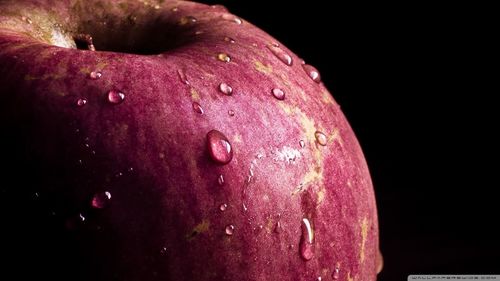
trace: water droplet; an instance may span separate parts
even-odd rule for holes
[[[302,140],[300,140],[299,143],[300,147],[303,148],[305,147],[305,142]]]
[[[308,261],[312,259],[314,255],[313,249],[314,237],[314,231],[310,222],[306,217],[302,221],[302,226],[301,224],[302,232],[302,236],[300,242],[300,252],[301,256],[304,260]]]
[[[180,25],[193,24],[197,22],[197,19],[195,17],[191,16],[185,16],[181,17],[181,18],[179,22]]]
[[[228,10],[225,6],[218,4],[214,4],[216,5],[211,5],[211,8],[214,9],[224,12],[227,12]]]
[[[228,113],[229,116],[233,117],[235,114],[234,110],[229,110]]]
[[[274,45],[268,45],[267,48],[280,60],[287,65],[290,66],[293,64],[293,60],[291,56],[279,47]]]
[[[377,265],[377,269],[376,271],[378,275],[381,271],[382,271],[384,263],[383,258],[383,256],[380,250],[378,252],[376,261]]]
[[[226,37],[225,36],[224,41],[234,44],[235,42],[236,41],[232,38],[230,37]]]
[[[219,86],[219,88],[220,92],[224,93],[224,94],[229,96],[232,95],[233,89],[229,85],[225,83],[221,83]]]
[[[228,225],[227,227],[226,225],[225,231],[226,235],[230,236],[233,235],[234,231],[234,228],[236,228],[232,225]]]
[[[318,144],[322,146],[326,146],[328,140],[325,134],[320,131],[316,131],[315,133],[315,137]]]
[[[105,208],[109,203],[111,199],[111,193],[107,191],[103,192],[100,192],[94,195],[93,199],[92,197],[91,205],[93,208],[100,209]]]
[[[66,220],[66,228],[69,230],[74,230],[80,227],[85,222],[86,218],[82,213],[81,213],[76,216],[70,218]]]
[[[279,100],[284,100],[285,98],[285,92],[282,90],[278,88],[274,88],[273,90],[272,88],[272,93],[275,98]]]
[[[243,21],[239,18],[231,14],[227,13],[225,14],[223,14],[222,17],[224,20],[232,21],[237,24],[241,24],[242,22]]]
[[[246,212],[248,209],[248,208],[244,202],[242,205],[244,211]]]
[[[177,71],[179,78],[183,84],[189,85],[190,84],[185,73],[186,72],[181,69],[178,69]]]
[[[221,204],[219,207],[219,210],[223,212],[227,209],[227,204],[223,203],[225,204]]]
[[[113,104],[119,104],[124,101],[125,97],[125,94],[122,92],[118,90],[110,90],[107,97],[109,102]]]
[[[155,4],[153,8],[157,10],[160,9],[160,5],[157,4],[156,6]]]
[[[178,11],[178,7],[174,7],[170,10],[173,12],[177,12]]]
[[[321,79],[319,71],[314,67],[310,65],[306,64],[303,64],[302,66],[304,70],[308,75],[314,82],[319,83],[321,82]]]
[[[332,279],[337,280],[340,278],[340,269],[338,263],[337,265],[334,269],[332,273]]]
[[[193,34],[198,35],[204,34],[204,31],[198,30],[199,31],[195,31],[195,33]]]
[[[214,161],[220,164],[228,164],[232,159],[233,155],[233,151],[231,145],[225,135],[219,131],[215,130],[211,130],[211,131],[207,133],[207,145],[210,156]]]
[[[87,102],[88,101],[84,98],[80,98],[76,101],[76,105],[79,107],[83,107]]]
[[[280,221],[278,221],[278,223],[277,221],[274,229],[275,233],[281,233],[282,231],[282,225]]]
[[[162,247],[160,250],[160,254],[163,256],[165,256],[166,255],[168,251],[167,247]]]
[[[315,280],[319,281],[322,281],[322,277],[319,277]]]
[[[225,182],[224,179],[223,175],[221,173],[218,177],[218,184],[221,186],[223,186]]]
[[[89,73],[89,78],[93,80],[96,80],[102,77],[102,73],[99,71],[93,71]]]
[[[217,59],[224,62],[229,63],[231,60],[230,56],[225,53],[220,53],[217,55]]]
[[[31,18],[24,16],[22,16],[22,20],[28,23],[28,24],[32,24],[32,22]]]
[[[193,110],[197,113],[202,114],[204,113],[204,111],[200,104],[196,102],[193,102],[192,105]]]

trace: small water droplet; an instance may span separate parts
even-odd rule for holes
[[[178,11],[178,7],[174,7],[170,10],[173,12],[177,12]]]
[[[96,193],[92,199],[91,204],[92,207],[97,209],[101,209],[107,207],[111,199],[111,193],[107,191],[104,192],[102,192]]]
[[[230,56],[225,53],[220,53],[217,55],[217,59],[223,62],[229,63],[231,60]]]
[[[231,145],[225,135],[219,131],[215,130],[211,130],[211,131],[207,133],[207,145],[210,156],[214,161],[220,164],[228,164],[232,159],[233,155],[233,151]]]
[[[204,34],[204,31],[198,30],[199,31],[195,31],[195,33],[193,34],[198,35]]]
[[[322,281],[322,277],[319,277],[315,280],[319,281]]]
[[[233,235],[234,231],[234,228],[236,228],[232,225],[228,225],[227,227],[226,225],[225,231],[226,235],[230,236]]]
[[[93,71],[89,73],[89,78],[93,80],[96,80],[102,77],[102,73],[99,71]]]
[[[187,78],[185,71],[181,69],[178,69],[177,71],[179,78],[181,81],[183,83],[187,85],[191,85],[190,84]]]
[[[157,4],[156,6],[155,4],[153,8],[157,10],[160,9],[160,5]]]
[[[304,70],[307,74],[314,82],[319,83],[321,82],[321,77],[319,72],[316,68],[311,65],[305,64],[302,65],[302,66]]]
[[[165,256],[166,255],[168,251],[167,247],[162,247],[160,250],[160,254],[163,256]]]
[[[113,104],[119,104],[123,102],[125,98],[125,94],[122,92],[118,90],[110,90],[108,93],[107,97],[109,102]]]
[[[242,22],[242,20],[240,18],[236,17],[232,20],[237,24],[241,24]]]
[[[293,60],[291,56],[279,47],[274,45],[268,45],[267,48],[281,61],[287,65],[290,66],[293,64]]]
[[[279,100],[284,100],[285,98],[285,92],[282,90],[278,88],[274,88],[273,90],[272,88],[272,93],[275,98]]]
[[[227,12],[228,10],[225,6],[218,4],[214,4],[216,5],[211,5],[211,8],[214,9],[224,12]]]
[[[193,102],[192,105],[193,110],[197,113],[202,114],[204,113],[204,111],[200,104],[196,102]]]
[[[303,218],[301,227],[302,229],[302,236],[300,242],[300,252],[301,256],[304,260],[308,261],[312,259],[314,255],[313,247],[314,239],[314,231],[309,219],[305,218]]]
[[[232,38],[230,37],[226,37],[225,36],[224,41],[234,44],[235,42],[236,41]]]
[[[305,147],[305,143],[304,140],[300,140],[299,143],[300,147],[303,148]]]
[[[338,263],[337,265],[334,269],[332,273],[332,279],[337,280],[340,278],[340,269]]]
[[[76,216],[70,218],[66,220],[66,228],[69,230],[74,230],[82,226],[86,219],[86,217],[81,213]]]
[[[227,204],[223,203],[225,204],[221,204],[219,207],[219,210],[223,212],[227,209]]]
[[[229,110],[228,113],[229,116],[233,117],[235,114],[234,110]]]
[[[231,96],[233,91],[232,87],[225,83],[221,83],[219,86],[219,91],[226,95],[230,96],[230,94]]]
[[[76,101],[76,105],[79,107],[83,107],[87,102],[88,101],[84,98],[80,98]]]
[[[244,211],[246,212],[248,209],[248,208],[244,202],[242,205]]]
[[[192,16],[185,16],[181,17],[181,18],[179,22],[180,25],[193,24],[197,22],[197,18],[196,18]]]
[[[218,177],[218,184],[221,186],[223,186],[225,182],[224,179],[223,175],[221,173]]]
[[[133,172],[134,170],[134,168],[133,167],[129,167],[128,170],[128,172]]]
[[[28,24],[32,24],[32,21],[30,17],[22,16],[22,20],[28,23]]]
[[[274,229],[275,233],[281,233],[282,231],[282,225],[280,221],[278,221],[277,223],[276,221],[275,227]]]
[[[328,140],[325,134],[320,131],[316,131],[315,133],[315,137],[318,144],[322,146],[326,146]]]

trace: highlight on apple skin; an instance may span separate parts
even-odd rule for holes
[[[72,280],[116,280],[129,281],[170,280],[291,280],[295,281],[328,280],[374,281],[382,265],[378,242],[378,224],[373,187],[363,153],[347,120],[323,83],[317,69],[306,63],[271,36],[219,5],[212,6],[186,1],[123,0],[119,1],[89,0],[5,0],[0,2],[0,129],[5,136],[0,142],[5,151],[2,162],[10,164],[0,172],[5,184],[1,189],[6,198],[19,197],[26,209],[23,224],[47,225],[39,232],[21,233],[23,237],[41,237],[48,232],[50,252],[37,253],[32,263],[42,262],[44,256],[71,264]],[[9,222],[19,221],[13,213]]]

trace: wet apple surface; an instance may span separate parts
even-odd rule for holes
[[[378,223],[372,183],[360,146],[340,108],[321,81],[320,73],[266,33],[221,7],[181,1],[68,1],[28,0],[0,2],[0,129],[9,136],[1,145],[11,147],[2,161],[14,164],[0,173],[10,183],[2,187],[7,197],[36,195],[44,199],[35,203],[30,197],[26,214],[38,213],[26,223],[47,226],[54,239],[44,240],[40,233],[38,241],[48,241],[54,251],[45,255],[68,266],[64,271],[72,274],[71,280],[277,280],[375,280],[381,264],[378,246]],[[46,254],[38,253],[31,259],[34,264]]]

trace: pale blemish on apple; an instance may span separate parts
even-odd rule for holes
[[[336,104],[332,96],[329,92],[325,90],[321,94],[323,103],[326,104],[330,104],[334,105]]]
[[[239,134],[235,134],[232,139],[232,142],[235,143],[242,143],[242,136]]]
[[[287,73],[281,73],[280,76],[282,80],[282,81],[284,84],[285,85],[290,88],[291,88],[292,85],[291,84],[287,75],[285,74]]]
[[[354,279],[355,278],[351,277],[351,273],[352,272],[348,271],[347,276],[347,281],[354,281]]]
[[[200,96],[198,92],[193,88],[191,88],[190,92],[192,101],[197,102],[201,101],[200,100]]]
[[[275,224],[274,223],[274,222],[271,217],[268,217],[267,220],[265,228],[267,233],[270,234],[273,232]]]
[[[360,254],[360,263],[363,263],[365,258],[365,246],[367,238],[368,230],[368,219],[365,217],[362,221],[360,226],[361,230],[361,235]]]
[[[269,65],[265,65],[261,62],[256,60],[254,62],[254,66],[256,70],[264,74],[269,74],[273,72],[272,66],[268,64]]]
[[[321,188],[317,193],[317,205],[320,205],[324,200],[326,194],[326,190],[324,186],[321,186]]]
[[[340,130],[338,128],[334,128],[331,134],[329,135],[328,140],[329,143],[337,142],[339,143],[341,147],[343,147],[343,143],[342,139],[340,135]]]

